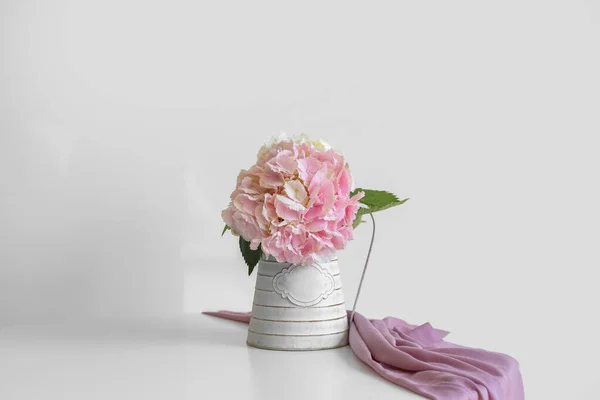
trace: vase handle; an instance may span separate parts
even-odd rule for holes
[[[352,324],[358,301],[365,276],[374,241],[376,227],[374,218],[372,213],[369,214],[372,220],[372,233],[371,240],[364,266],[357,292],[354,302],[351,314],[349,321],[349,327]]]

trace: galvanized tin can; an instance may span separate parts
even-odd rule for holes
[[[305,266],[260,259],[258,267],[251,320],[249,326],[247,341],[249,346],[273,350],[319,350],[341,347],[348,345],[348,322],[343,290],[337,259],[327,262]]]

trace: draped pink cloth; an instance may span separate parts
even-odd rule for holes
[[[369,319],[356,312],[349,334],[350,346],[357,357],[385,379],[393,383],[430,399],[439,400],[524,400],[524,390],[518,362],[508,355],[456,345],[442,340],[449,332],[435,329],[428,323],[419,326],[411,325],[398,318],[388,317],[381,320]],[[248,323],[252,314],[228,311],[218,311],[205,314],[236,321]]]

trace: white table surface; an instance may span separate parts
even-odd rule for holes
[[[418,399],[422,398],[384,380],[359,361],[348,347],[333,350],[312,352],[280,352],[249,348],[245,343],[247,325],[198,314],[187,314],[180,317],[169,317],[128,320],[101,320],[45,324],[17,325],[0,328],[0,399],[10,400],[55,399],[67,400],[74,399],[199,399],[241,398],[246,399],[334,399],[371,398]]]

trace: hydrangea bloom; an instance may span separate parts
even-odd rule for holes
[[[359,201],[365,194],[361,192],[351,197],[352,179],[349,168],[343,157],[322,141],[314,142],[304,136],[297,139],[280,138],[261,148],[258,154],[256,163],[248,170],[242,170],[237,179],[236,189],[232,192],[230,205],[222,212],[223,219],[235,235],[240,235],[249,242],[252,249],[257,249],[260,244],[264,254],[272,256],[279,262],[307,265],[316,262],[323,262],[332,259],[337,250],[342,250],[353,235],[352,224],[359,206]]]

